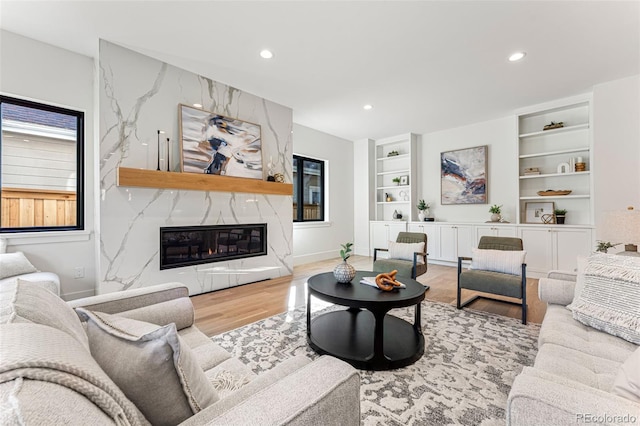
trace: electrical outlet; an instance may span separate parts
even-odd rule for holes
[[[84,267],[75,267],[74,270],[74,277],[75,279],[84,278],[85,273],[84,271]]]

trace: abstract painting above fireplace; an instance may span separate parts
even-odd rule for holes
[[[267,255],[267,223],[260,224],[207,225],[199,226],[173,227],[160,227],[160,269],[166,269],[259,256]]]

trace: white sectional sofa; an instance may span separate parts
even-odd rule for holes
[[[636,387],[637,395],[622,397],[619,388],[615,391],[623,374],[640,376],[640,351],[638,345],[624,339],[596,329],[574,319],[572,311],[566,307],[573,302],[578,274],[554,271],[546,278],[539,279],[539,298],[549,304],[542,324],[539,337],[539,350],[533,367],[526,367],[515,380],[508,399],[507,425],[627,424],[640,424],[640,387]],[[637,309],[640,318],[640,304]],[[584,273],[582,266],[579,274]]]
[[[197,329],[194,323],[194,311],[185,285],[174,283],[91,297],[66,303],[42,287],[23,281],[11,281],[0,286],[0,424],[42,424],[127,425],[168,424],[200,425],[207,424],[234,425],[360,425],[360,380],[358,372],[345,362],[325,355],[313,361],[303,356],[289,358],[263,374],[257,375]],[[146,330],[141,338],[137,337],[140,330]]]

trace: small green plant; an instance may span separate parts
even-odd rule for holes
[[[598,252],[607,253],[608,249],[616,246],[621,244],[622,243],[611,244],[610,242],[606,241],[597,240],[597,246],[596,251]]]
[[[394,151],[390,151],[387,155],[388,157],[397,156],[399,155],[399,152],[396,150],[392,150]]]
[[[340,251],[340,255],[344,262],[350,257],[351,248],[353,245],[353,243],[349,242],[345,244],[341,244],[342,249]]]
[[[397,184],[401,183],[400,182],[400,177],[396,177],[392,179],[393,182]]]
[[[554,213],[557,217],[559,215],[563,216],[566,215],[567,211],[566,209],[556,209],[555,208]]]
[[[502,205],[497,205],[495,204],[490,207],[489,212],[493,214],[500,214],[501,212]]]
[[[416,207],[419,211],[423,211],[429,209],[430,207],[431,206],[427,203],[426,203],[424,199],[420,199],[417,204]]]

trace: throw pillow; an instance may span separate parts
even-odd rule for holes
[[[499,272],[514,275],[522,275],[522,265],[525,261],[526,251],[493,250],[491,249],[472,249],[472,262],[470,268],[479,270]]]
[[[76,310],[82,318],[87,320],[87,332],[91,353],[101,367],[153,425],[175,425],[185,420],[218,400],[218,396],[214,388],[199,365],[195,356],[188,346],[182,342],[177,333],[175,324],[162,326],[108,314],[77,308]]]
[[[0,254],[6,253],[7,244],[7,240],[3,238],[0,238]]]
[[[31,282],[16,279],[3,284],[0,288],[0,324],[15,323],[33,323],[45,325],[62,331],[70,335],[82,344],[88,352],[89,348],[88,340],[78,316],[70,306],[57,296],[44,288]]]
[[[632,353],[632,354],[621,366],[614,381],[612,389],[612,393],[616,394],[637,403],[640,403],[640,347]]]
[[[416,243],[401,243],[389,241],[388,250],[390,259],[399,259],[404,260],[413,261],[414,257],[414,253],[425,253],[425,246],[424,242]],[[424,258],[421,256],[417,256],[417,264],[424,264]]]
[[[0,253],[0,279],[1,279],[18,275],[36,272],[38,271],[29,261],[22,252],[16,252],[14,253]]]
[[[59,296],[59,291],[58,286],[55,282],[51,281],[34,281],[24,280],[20,278],[17,278],[17,281],[21,284],[26,283],[40,287],[45,289],[53,293],[54,295]]]
[[[640,344],[640,258],[605,254],[593,254],[588,259],[584,274],[584,286],[577,301],[572,304],[573,318],[586,325],[629,341],[635,344]]]

